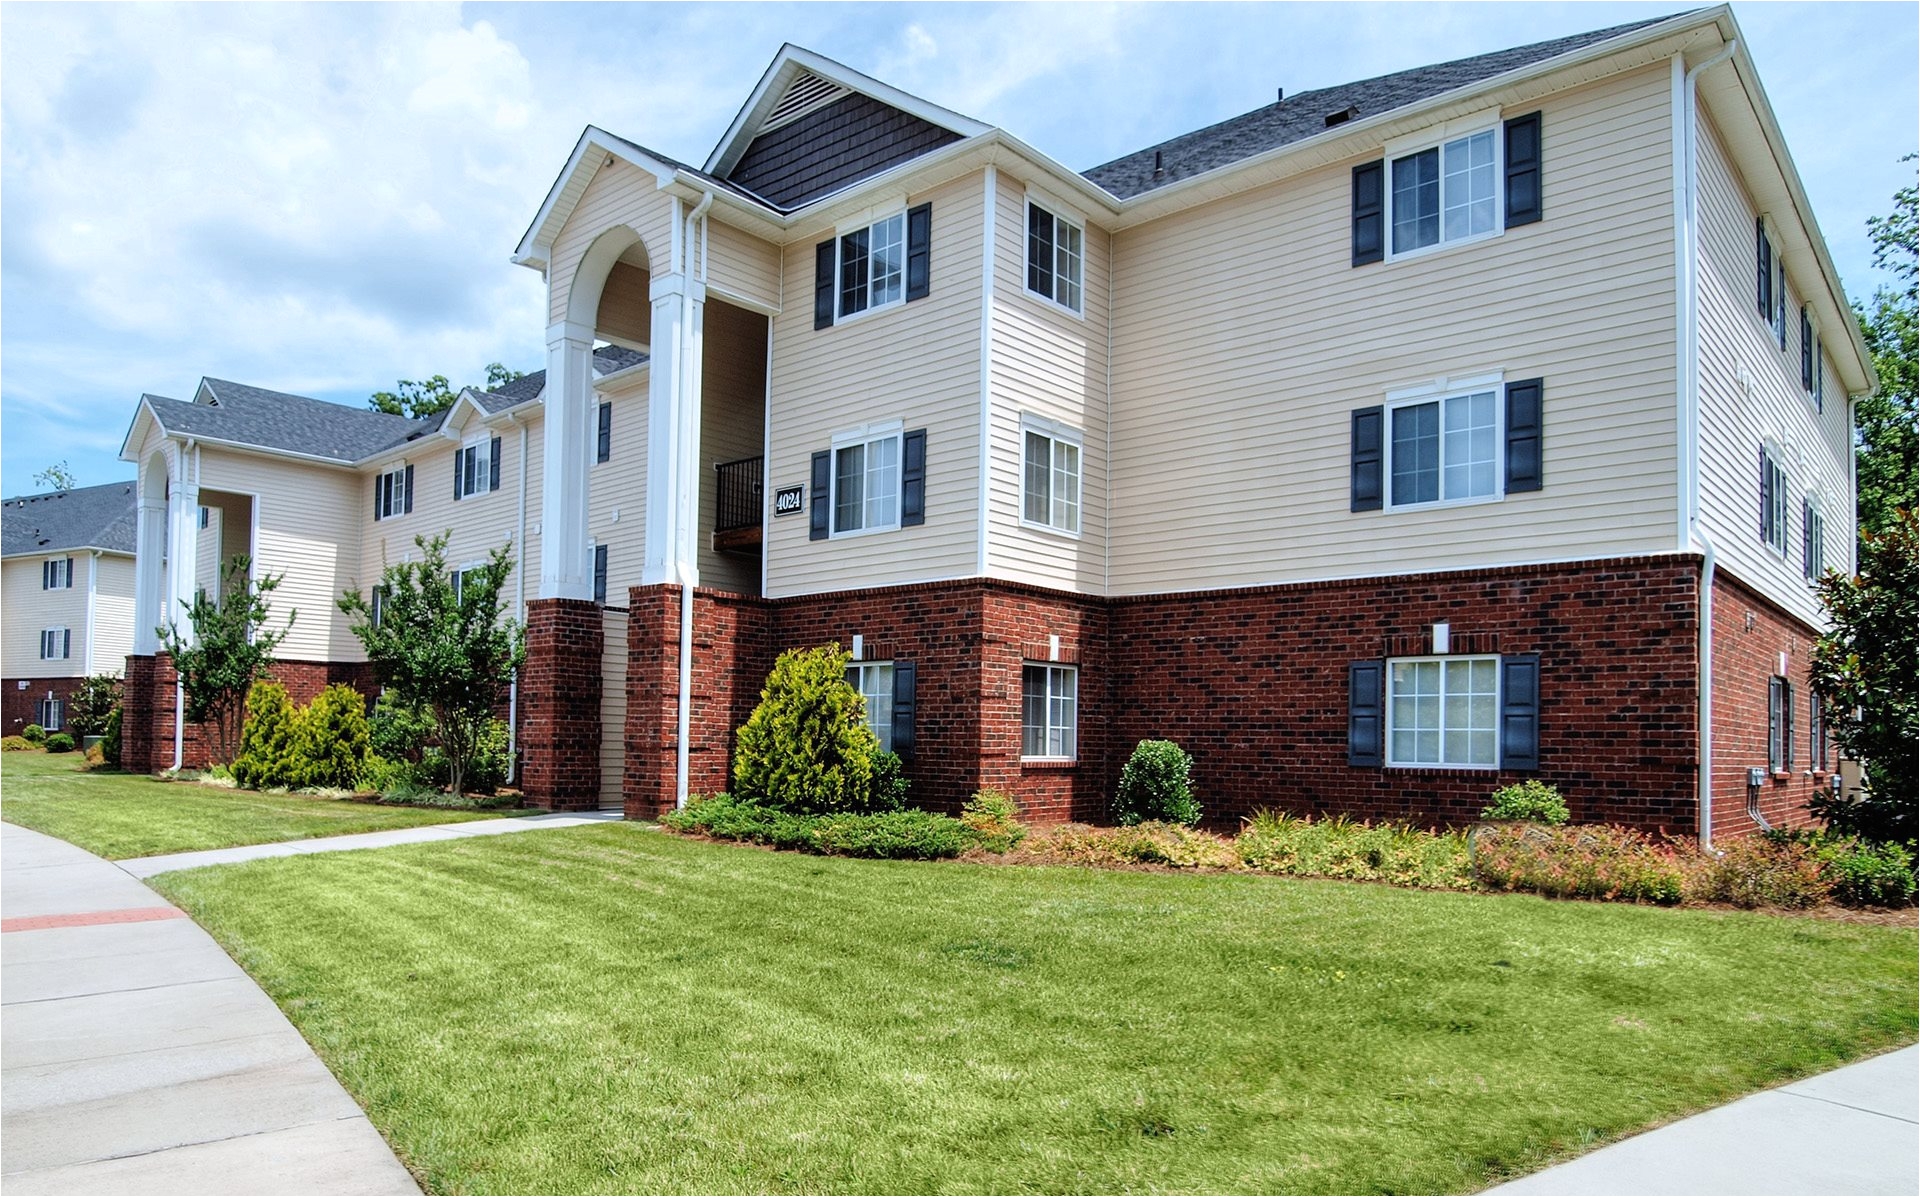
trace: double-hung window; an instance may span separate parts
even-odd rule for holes
[[[412,510],[411,467],[401,466],[377,476],[375,480],[374,507],[374,519],[378,521],[407,513]]]
[[[842,318],[904,302],[906,295],[906,213],[902,211],[862,228],[840,235],[837,268],[838,316]]]
[[[1022,422],[1024,450],[1022,521],[1029,525],[1077,535],[1081,529],[1081,446],[1078,432],[1032,416],[1024,416]]]
[[[465,444],[455,455],[456,477],[455,498],[460,499],[500,488],[500,438],[494,437]]]
[[[1824,519],[1819,502],[1810,494],[1803,502],[1803,575],[1809,581],[1816,581],[1823,571],[1825,558],[1824,539]]]
[[[1073,666],[1029,663],[1023,667],[1023,758],[1047,760],[1075,760],[1077,755],[1077,668]]]
[[[389,592],[385,585],[376,585],[371,588],[370,595],[370,618],[371,626],[378,628],[382,626]]]
[[[1760,457],[1761,528],[1764,543],[1783,557],[1788,554],[1788,527],[1790,519],[1790,497],[1787,476],[1778,453],[1769,446],[1762,446]]]
[[[1498,129],[1492,126],[1392,159],[1387,191],[1391,252],[1396,256],[1439,245],[1493,235],[1500,229],[1500,174]]]
[[[36,720],[45,732],[51,733],[64,730],[64,704],[60,699],[50,696],[36,702]]]
[[[1769,771],[1775,774],[1792,770],[1794,733],[1793,722],[1793,686],[1786,677],[1774,676],[1769,679],[1768,700],[1768,735]]]
[[[1388,765],[1397,766],[1436,766],[1489,769],[1499,767],[1500,659],[1494,656],[1395,659],[1387,664]]]
[[[1027,290],[1079,314],[1083,305],[1084,231],[1082,226],[1030,201],[1027,210]]]
[[[69,659],[71,654],[71,631],[67,627],[45,628],[41,634],[40,656],[41,660],[62,660]]]
[[[894,721],[894,664],[890,662],[856,662],[848,666],[846,675],[848,683],[858,691],[864,700],[867,725],[876,737],[883,752],[894,751],[893,737]]]
[[[1501,408],[1498,383],[1435,398],[1404,399],[1389,406],[1388,463],[1390,506],[1398,507],[1496,497],[1500,492]]]
[[[43,561],[43,589],[64,589],[73,587],[73,557],[59,557]]]
[[[877,433],[870,430],[835,439],[833,454],[832,492],[833,534],[895,529],[900,526],[901,468],[902,433],[897,427]]]

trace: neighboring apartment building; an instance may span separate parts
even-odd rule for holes
[[[982,785],[1010,789],[1039,817],[1099,817],[1125,754],[1139,738],[1169,736],[1190,749],[1211,819],[1264,806],[1464,823],[1503,780],[1537,775],[1564,787],[1577,816],[1690,832],[1794,821],[1834,768],[1804,681],[1820,614],[1807,579],[1851,563],[1851,398],[1874,387],[1864,346],[1730,11],[1718,7],[1302,94],[1078,174],[1015,138],[791,45],[781,51],[708,161],[698,169],[590,127],[514,254],[549,286],[548,370],[419,425],[208,381],[193,404],[145,399],[125,451],[142,469],[142,561],[192,547],[193,521],[168,516],[165,493],[244,496],[256,523],[254,554],[302,612],[287,656],[350,675],[358,653],[329,596],[370,581],[421,533],[453,529],[457,561],[512,540],[530,646],[514,700],[528,794],[551,806],[613,804],[641,816],[727,784],[730,745],[779,649],[834,640],[851,648],[876,733],[906,758],[920,800],[949,807]],[[180,588],[142,570],[143,611]]]
[[[53,731],[65,728],[67,702],[84,677],[122,673],[133,644],[134,542],[134,483],[125,482],[4,499],[0,504],[0,637],[0,731],[15,736],[29,723]]]

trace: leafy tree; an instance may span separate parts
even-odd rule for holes
[[[452,406],[462,388],[453,387],[446,376],[437,374],[425,380],[399,380],[394,391],[373,392],[369,406],[375,411],[417,419],[424,418],[446,410]],[[522,372],[510,370],[498,361],[487,365],[485,389],[492,389],[524,377]]]
[[[849,654],[835,643],[816,648],[788,650],[778,658],[752,716],[738,732],[733,777],[737,798],[802,813],[866,810],[875,798],[875,767],[880,745],[867,723],[864,699],[845,679]]]
[[[285,626],[276,631],[266,630],[271,608],[266,598],[281,584],[284,574],[251,579],[251,559],[242,553],[227,561],[222,598],[215,600],[202,593],[185,613],[193,636],[190,644],[174,623],[157,629],[163,648],[170,655],[184,691],[186,719],[213,728],[215,763],[232,762],[248,695],[255,681],[267,675],[274,649],[283,641],[298,614],[290,610]]]
[[[416,537],[423,559],[386,567],[380,583],[381,609],[376,621],[371,597],[356,590],[345,592],[337,605],[354,620],[352,631],[361,642],[379,682],[393,690],[401,703],[422,706],[432,715],[442,751],[448,759],[452,792],[462,793],[469,770],[513,673],[524,659],[524,630],[515,621],[504,618],[502,592],[513,565],[511,545],[494,550],[485,564],[463,572],[457,594],[446,560],[447,533],[432,538]]]
[[[1889,529],[1861,534],[1859,573],[1851,577],[1830,571],[1817,584],[1832,626],[1814,645],[1812,679],[1828,730],[1844,754],[1863,763],[1869,791],[1859,804],[1817,799],[1813,809],[1837,829],[1881,840],[1912,841],[1916,833],[1916,795],[1920,790],[1916,771],[1917,711],[1916,692],[1920,687],[1920,599],[1920,538],[1913,509],[1901,510]]]
[[[105,734],[110,716],[120,705],[122,693],[121,680],[111,675],[103,674],[85,678],[69,699],[67,705],[67,725],[75,734],[83,737]]]
[[[78,485],[77,478],[70,469],[67,461],[63,460],[44,469],[34,475],[35,484],[49,489],[62,491],[75,489]]]
[[[234,781],[250,789],[291,788],[304,783],[298,740],[300,719],[285,688],[273,679],[262,679],[252,687],[247,700],[247,714],[237,753],[231,765]]]
[[[1917,318],[1920,314],[1920,241],[1916,211],[1920,204],[1915,185],[1896,192],[1892,215],[1868,219],[1876,266],[1894,275],[1899,285],[1877,289],[1870,308],[1855,303],[1855,312],[1873,358],[1879,382],[1879,393],[1858,402],[1856,413],[1858,508],[1862,531],[1886,531],[1896,526],[1898,510],[1914,506],[1920,474],[1916,459]]]

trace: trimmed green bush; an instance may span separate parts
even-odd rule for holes
[[[1201,807],[1190,788],[1192,758],[1174,742],[1166,740],[1144,740],[1138,744],[1122,770],[1114,805],[1116,822],[1125,827],[1151,821],[1192,826],[1200,821]]]
[[[64,732],[56,732],[47,736],[45,740],[45,749],[50,753],[64,753],[73,751],[75,746],[73,737]]]
[[[836,644],[788,651],[780,655],[761,694],[761,701],[738,734],[732,779],[740,799],[802,814],[870,810],[874,801],[875,758],[879,751],[878,741],[867,725],[864,700],[844,677],[850,655]]]
[[[906,807],[911,783],[905,774],[903,760],[898,754],[888,751],[877,753],[874,759],[872,793],[870,808],[875,811],[901,810]]]
[[[868,814],[841,812],[823,815],[799,815],[722,794],[690,800],[686,808],[663,815],[659,823],[668,830],[705,834],[715,838],[756,843],[814,854],[887,859],[943,859],[958,856],[978,843],[975,835],[959,820],[915,809]]]
[[[335,683],[321,692],[297,717],[295,750],[301,785],[333,789],[353,789],[369,749],[369,729],[364,698],[350,686]]]
[[[1482,811],[1482,817],[1489,820],[1522,820],[1558,826],[1566,824],[1570,817],[1565,801],[1556,788],[1544,782],[1532,779],[1497,789],[1492,796],[1493,802]]]
[[[269,678],[254,683],[248,698],[246,719],[243,726],[238,754],[231,767],[233,777],[239,785],[252,789],[291,788],[304,784],[303,770],[298,749],[299,717],[283,685]]]
[[[982,848],[995,853],[1005,853],[1018,845],[1027,837],[1027,829],[1018,822],[1018,805],[1011,796],[997,789],[987,788],[976,792],[963,807],[961,822],[973,832]]]
[[[44,745],[47,734],[41,725],[29,723],[20,732],[22,738],[36,746]]]
[[[13,735],[0,739],[0,752],[26,751],[36,747],[23,736]]]

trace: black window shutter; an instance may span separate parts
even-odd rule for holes
[[[831,453],[827,451],[813,453],[811,461],[811,498],[809,539],[814,540],[827,539],[829,535],[831,468]]]
[[[607,603],[608,569],[608,545],[596,545],[594,551],[593,582],[594,601],[603,606]]]
[[[928,296],[930,292],[930,253],[931,203],[926,203],[908,210],[906,225],[907,248],[906,269],[906,300],[910,302]]]
[[[61,655],[62,659],[68,659],[71,655],[71,629],[62,629],[62,646]]]
[[[1384,409],[1380,406],[1353,410],[1351,429],[1351,493],[1350,510],[1355,512],[1381,510],[1383,491],[1382,481]]]
[[[600,462],[610,461],[611,433],[611,402],[604,402],[598,405],[598,414],[596,460]]]
[[[1772,249],[1765,230],[1764,219],[1756,217],[1757,293],[1757,306],[1759,313],[1765,318],[1772,319]]]
[[[467,458],[467,449],[457,449],[453,457],[454,471],[454,497],[456,501],[463,497],[463,472],[464,464]]]
[[[1771,677],[1768,684],[1768,767],[1770,772],[1778,772],[1782,768],[1780,746],[1784,678]]]
[[[1815,514],[1810,501],[1803,500],[1803,574],[1807,579],[1812,580],[1817,577],[1813,540]]]
[[[1781,686],[1783,741],[1781,751],[1783,769],[1790,772],[1793,768],[1795,732],[1795,717],[1793,689],[1790,682],[1782,679]]]
[[[1505,226],[1509,228],[1542,220],[1543,210],[1541,180],[1541,112],[1535,112],[1505,121],[1505,152],[1506,195]]]
[[[75,559],[69,556],[66,560],[65,586],[70,589],[74,587],[74,571]]]
[[[501,478],[501,438],[495,437],[490,440],[489,453],[489,490],[496,491],[500,488]]]
[[[1801,372],[1803,388],[1810,392],[1813,388],[1813,336],[1810,317],[1807,311],[1803,309],[1800,322],[1801,342]]]
[[[1539,769],[1539,654],[1514,654],[1500,657],[1501,701],[1500,746],[1501,768],[1512,771],[1530,771]]]
[[[1354,167],[1352,171],[1352,266],[1383,261],[1385,244],[1384,229],[1384,189],[1385,161],[1374,161]]]
[[[411,514],[413,510],[414,488],[414,466],[410,464],[405,467],[404,480],[404,500],[403,505],[405,513]]]
[[[1773,507],[1772,494],[1772,482],[1769,458],[1764,445],[1760,451],[1760,529],[1763,543],[1772,544],[1771,516]]]
[[[830,327],[834,320],[835,241],[830,239],[816,245],[816,274],[814,294],[815,309],[814,316],[814,327],[818,329]]]
[[[1377,660],[1349,662],[1349,699],[1348,764],[1357,767],[1380,767],[1383,762],[1383,690],[1384,662]]]
[[[1542,454],[1543,443],[1542,378],[1509,383],[1506,387],[1506,493],[1540,491],[1543,481]]]
[[[925,524],[925,454],[926,430],[916,430],[905,434],[902,441],[901,526],[915,526]]]
[[[911,761],[914,755],[916,708],[916,671],[914,663],[895,661],[893,665],[892,750],[905,761]]]
[[[373,520],[378,523],[383,517],[382,512],[383,495],[386,488],[387,475],[383,473],[375,475],[373,489]]]

